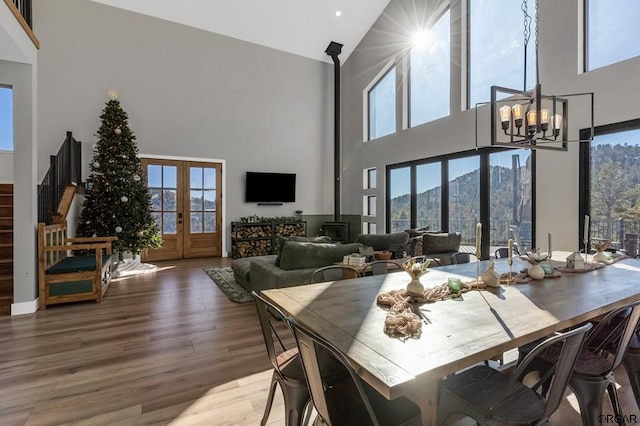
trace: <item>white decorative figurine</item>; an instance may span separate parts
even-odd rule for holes
[[[483,273],[480,278],[485,283],[487,287],[499,287],[500,274],[494,270],[494,261],[489,259],[487,269]]]

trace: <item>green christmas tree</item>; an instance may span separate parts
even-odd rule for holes
[[[86,237],[115,235],[119,238],[114,244],[114,250],[122,260],[123,254],[128,252],[136,255],[146,248],[159,248],[163,243],[158,227],[151,214],[150,195],[145,183],[142,166],[135,141],[135,137],[128,124],[128,116],[121,106],[114,91],[110,91],[108,101],[101,115],[101,125],[97,133],[98,141],[94,146],[93,157],[90,167],[90,175],[87,180],[87,191],[77,230],[77,235]]]

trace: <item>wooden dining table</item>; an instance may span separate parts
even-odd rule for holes
[[[439,379],[457,371],[563,329],[585,322],[640,298],[640,260],[624,259],[606,267],[586,272],[564,272],[562,276],[519,284],[503,284],[497,289],[465,292],[458,298],[420,305],[427,318],[418,337],[404,339],[389,336],[382,331],[387,310],[376,303],[377,294],[406,287],[411,278],[405,272],[267,290],[261,294],[297,321],[337,346],[353,363],[362,379],[388,399],[405,396],[420,406],[424,425],[435,425]],[[420,278],[425,288],[446,283],[449,277],[459,277],[462,282],[473,280],[487,268],[487,261],[434,268]],[[499,273],[509,272],[507,259],[497,259],[494,268]],[[526,268],[529,264],[516,257],[511,270],[516,273]],[[570,253],[554,252],[554,264],[561,265]]]

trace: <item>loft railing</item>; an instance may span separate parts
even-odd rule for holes
[[[12,0],[17,9],[25,20],[28,26],[32,28],[32,0]]]
[[[33,43],[36,48],[40,49],[40,44],[32,29],[32,0],[3,0],[9,9]]]
[[[72,132],[67,132],[67,136],[56,156],[50,156],[50,166],[38,191],[38,222],[42,222],[48,224],[52,223],[53,216],[56,212],[62,198],[65,189],[68,185],[79,184],[81,177],[81,143],[73,138]]]

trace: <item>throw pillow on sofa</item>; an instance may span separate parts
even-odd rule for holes
[[[281,255],[285,242],[290,241],[306,242],[315,243],[331,243],[331,238],[328,236],[302,237],[303,236],[287,236],[289,237],[282,236],[278,236],[277,255],[275,262],[275,266],[280,266]]]
[[[315,268],[326,266],[342,261],[343,257],[352,253],[358,253],[360,247],[364,246],[359,243],[340,244],[328,243],[314,243],[308,242],[286,241],[282,249],[280,263],[279,267],[283,270],[289,270]]]

